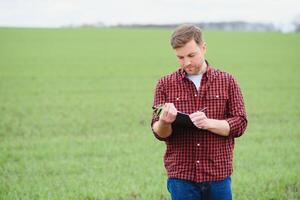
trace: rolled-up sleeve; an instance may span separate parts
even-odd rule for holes
[[[166,96],[163,81],[163,79],[160,79],[157,83],[154,96],[153,106],[157,106],[165,103],[166,101]],[[151,127],[152,131],[154,135],[158,140],[165,141],[168,139],[166,138],[162,138],[157,135],[154,131],[153,128],[153,124],[160,119],[159,118],[159,117],[155,115],[154,116],[154,112],[152,116]]]
[[[228,116],[226,120],[229,124],[230,130],[229,136],[234,137],[239,137],[244,133],[248,123],[247,118],[244,102],[240,87],[239,86],[236,80],[232,77],[230,81],[229,90],[228,111]]]

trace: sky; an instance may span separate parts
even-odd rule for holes
[[[300,1],[296,0],[209,0],[205,1],[197,0],[105,0],[0,0],[0,26],[27,27],[57,27],[71,25],[102,23],[105,25],[130,24],[145,24],[150,23],[154,24],[177,23],[217,22],[224,21],[237,21],[256,22],[280,24],[291,24],[296,17],[300,18]]]

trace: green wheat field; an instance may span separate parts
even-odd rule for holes
[[[153,94],[157,80],[162,76],[176,70],[178,66],[177,61],[169,44],[172,29],[119,29],[115,28],[99,29],[88,28],[68,29],[26,29],[0,28],[0,199],[13,199],[32,200],[36,199],[57,200],[63,199],[74,200],[128,200],[161,200],[170,199],[166,186],[166,173],[163,165],[164,143],[155,139],[150,128]],[[300,200],[300,34],[292,34],[253,32],[238,32],[204,31],[204,38],[208,45],[206,57],[211,64],[234,75],[242,88],[249,120],[247,129],[244,135],[236,140],[234,155],[234,172],[232,176],[233,197],[237,200]]]

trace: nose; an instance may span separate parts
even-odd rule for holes
[[[189,66],[191,63],[189,59],[188,58],[184,58],[184,66]]]

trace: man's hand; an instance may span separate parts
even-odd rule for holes
[[[191,120],[194,124],[197,127],[201,129],[209,129],[211,126],[211,119],[207,118],[207,117],[204,112],[196,111],[198,112],[195,112],[189,115],[189,116]]]
[[[174,122],[176,118],[177,114],[177,109],[175,107],[173,103],[165,103],[165,104],[160,115],[159,120],[160,121],[165,124],[170,124]]]
[[[165,138],[171,135],[172,133],[172,128],[171,124],[175,121],[177,114],[177,110],[174,105],[173,103],[166,103],[163,107],[163,108],[159,117],[159,120],[153,124],[153,129],[156,134],[160,137],[163,138]]]
[[[230,127],[227,121],[225,120],[220,120],[207,118],[207,117],[204,112],[196,111],[198,112],[193,113],[189,115],[192,121],[195,125],[198,128],[207,130],[221,136],[228,136],[230,131]]]

